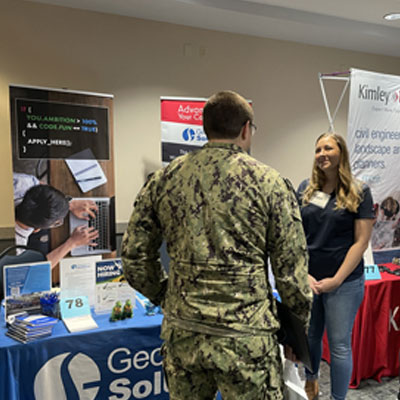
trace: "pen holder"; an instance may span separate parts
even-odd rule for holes
[[[42,314],[50,316],[55,318],[59,318],[60,316],[59,298],[57,293],[47,293],[40,297],[40,301],[41,309]]]

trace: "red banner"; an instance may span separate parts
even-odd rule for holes
[[[202,126],[202,120],[203,108],[206,102],[207,101],[193,101],[177,100],[161,99],[161,120],[164,122],[168,122],[183,123],[193,125],[198,125]]]

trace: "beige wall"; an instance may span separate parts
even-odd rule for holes
[[[328,125],[318,81],[318,73],[340,71],[353,67],[392,74],[400,75],[400,58],[394,58],[218,32],[44,5],[18,0],[0,0],[0,157],[2,194],[0,198],[0,228],[13,226],[11,161],[8,84],[16,84],[62,88],[115,94],[115,155],[117,210],[117,222],[125,222],[129,217],[133,201],[147,173],[160,166],[160,138],[159,97],[179,95],[194,97],[207,97],[219,89],[232,89],[253,100],[258,131],[254,139],[253,156],[276,168],[296,185],[309,174],[312,160],[314,140]],[[347,102],[341,109],[335,129],[345,135]],[[192,47],[192,55],[184,55],[183,46],[189,42]],[[332,86],[328,92],[330,97],[338,96],[339,90]]]

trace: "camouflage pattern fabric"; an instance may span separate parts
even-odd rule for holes
[[[224,400],[280,400],[284,398],[282,392],[283,385],[282,374],[282,364],[280,359],[279,348],[273,335],[261,336],[247,336],[240,338],[220,337],[200,334],[183,330],[177,328],[171,329],[169,335],[161,350],[163,357],[163,365],[168,383],[171,400],[210,400],[215,399],[218,388]]]
[[[201,149],[176,159],[163,169],[156,172],[148,180],[136,199],[135,206],[123,239],[122,258],[125,276],[131,285],[150,299],[153,303],[162,305],[164,314],[163,333],[174,327],[200,333],[224,336],[264,335],[276,331],[279,326],[274,300],[267,274],[267,259],[269,255],[277,287],[283,302],[297,314],[307,326],[312,297],[307,278],[307,266],[308,258],[305,238],[295,195],[292,186],[273,169],[254,159],[238,146],[233,144],[209,142]],[[158,252],[163,236],[166,240],[168,253],[171,259],[168,278],[161,266]]]

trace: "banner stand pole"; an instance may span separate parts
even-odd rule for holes
[[[329,125],[328,132],[334,132],[334,126],[333,124],[335,120],[336,116],[348,87],[350,80],[350,76],[344,77],[338,75],[350,74],[350,71],[346,71],[344,72],[339,72],[328,74],[323,74],[319,73],[319,81],[321,89],[323,99],[328,119]],[[330,108],[328,102],[324,85],[324,80],[333,80],[344,81],[346,82],[343,89],[338,101],[333,115],[331,115]]]

